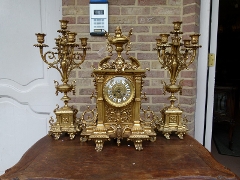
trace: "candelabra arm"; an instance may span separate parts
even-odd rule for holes
[[[71,70],[73,70],[75,68],[80,68],[80,65],[85,61],[86,53],[87,48],[85,47],[81,48],[83,49],[83,53],[82,54],[77,52],[77,53],[74,54],[73,59]],[[79,60],[81,61],[77,63],[73,60]]]
[[[172,63],[171,59],[169,57],[170,53],[169,55],[169,52],[166,52],[166,48],[164,47],[162,47],[162,52],[161,54],[161,49],[158,49],[158,59],[160,63],[162,65],[161,69],[162,68],[166,70],[167,68],[170,72],[171,67],[171,63]]]
[[[74,96],[76,92],[76,90],[75,92],[76,84],[75,85],[76,81],[77,80],[72,81],[71,87],[72,85],[72,92]]]
[[[162,80],[161,82],[163,85],[163,93],[165,96],[166,92],[166,86],[167,86],[165,81]]]
[[[59,85],[58,81],[54,80],[55,87],[56,89],[56,93],[55,91],[56,96],[58,96],[58,92],[59,92],[57,88]]]
[[[48,51],[44,54],[43,53],[43,49],[44,48],[40,47],[40,54],[43,61],[48,65],[48,69],[51,68],[55,68],[60,74],[62,78],[63,75],[61,71],[58,67],[59,60],[56,59],[55,54],[54,52]],[[54,60],[51,64],[47,59],[47,54],[49,59],[54,59]]]
[[[193,62],[195,59],[197,50],[196,52],[196,48],[195,47],[192,51],[191,57],[190,61],[186,64],[186,69],[188,69],[188,68]]]
[[[158,59],[161,65],[163,66],[164,62],[163,64],[163,59],[161,57],[161,49],[159,48],[157,48]],[[165,54],[165,50],[163,50],[163,54]]]

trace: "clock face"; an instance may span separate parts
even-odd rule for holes
[[[108,103],[112,105],[117,107],[121,107],[125,106],[131,102],[134,96],[134,87],[131,81],[128,79],[124,77],[120,77],[120,76],[118,77],[114,77],[108,80],[105,84],[103,94],[104,92],[104,97]]]

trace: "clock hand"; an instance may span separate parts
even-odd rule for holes
[[[121,90],[119,89],[116,90],[116,91],[120,97],[121,99],[122,97]]]

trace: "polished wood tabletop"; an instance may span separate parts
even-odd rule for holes
[[[160,133],[157,137],[157,142],[143,141],[143,151],[136,151],[132,141],[122,141],[120,146],[113,140],[104,143],[103,151],[99,152],[95,152],[95,143],[91,141],[85,142],[80,142],[78,135],[74,140],[70,140],[68,136],[62,136],[59,140],[55,140],[51,137],[45,136],[37,142],[26,152],[18,163],[3,174],[0,179],[87,179],[91,180],[100,179],[107,180],[122,179],[126,180],[131,179],[135,180],[148,179],[239,179],[235,174],[216,161],[204,147],[193,138],[187,135],[181,140],[177,137],[172,135],[170,140],[165,139]]]

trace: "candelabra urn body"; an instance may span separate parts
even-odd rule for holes
[[[72,99],[68,95],[69,91],[75,94],[75,81],[69,82],[69,76],[72,70],[76,68],[80,68],[80,65],[84,62],[86,54],[86,50],[88,49],[87,44],[87,38],[80,38],[82,48],[76,42],[76,37],[77,33],[68,31],[67,28],[68,20],[60,20],[60,25],[61,29],[57,31],[61,34],[55,40],[56,47],[52,48],[56,51],[48,51],[44,54],[43,49],[44,47],[48,47],[48,45],[44,44],[44,38],[47,34],[39,33],[36,34],[38,43],[33,46],[39,47],[42,60],[47,64],[48,64],[48,68],[54,68],[60,73],[61,77],[62,84],[54,80],[56,91],[57,96],[59,92],[64,94],[61,99],[64,103],[64,106],[60,108],[58,105],[54,112],[56,116],[56,122],[53,117],[49,120],[50,126],[49,135],[51,135],[57,140],[63,132],[69,133],[70,139],[73,139],[78,131],[80,131],[76,122],[76,115],[78,110],[68,105],[69,100]],[[77,48],[83,51],[82,54],[74,50]]]
[[[199,34],[190,35],[191,39],[181,41],[182,37],[179,35],[184,33],[180,31],[182,22],[176,21],[178,22],[173,22],[174,27],[174,31],[171,31],[170,34],[160,34],[160,38],[156,39],[156,43],[157,47],[155,48],[157,51],[159,61],[163,68],[169,72],[170,78],[170,83],[168,84],[162,80],[164,91],[164,95],[166,92],[171,93],[170,98],[169,96],[170,106],[165,107],[160,111],[162,116],[161,122],[163,122],[158,125],[157,129],[162,132],[167,139],[170,139],[170,135],[173,131],[178,135],[180,139],[183,139],[183,136],[186,132],[188,130],[186,126],[187,119],[182,117],[183,112],[179,107],[174,104],[177,99],[175,95],[176,92],[182,93],[182,80],[176,85],[178,74],[183,70],[188,68],[191,63],[195,60],[196,56],[197,49],[202,46],[198,45]],[[172,42],[168,43],[168,39],[171,33],[172,37],[171,35]]]

